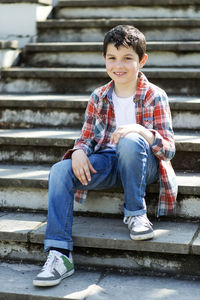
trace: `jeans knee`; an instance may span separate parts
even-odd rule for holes
[[[140,151],[145,147],[146,149],[146,143],[143,137],[140,135],[136,133],[129,133],[123,138],[121,138],[117,146],[117,152],[120,158],[121,157],[129,157],[133,156],[134,153],[136,155],[142,152]]]
[[[50,178],[54,178],[54,180],[61,180],[71,173],[72,168],[71,161],[69,158],[68,160],[66,160],[60,161],[56,163],[51,167],[50,174]]]

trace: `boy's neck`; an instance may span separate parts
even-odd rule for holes
[[[137,85],[137,82],[133,83],[135,84],[131,83],[133,84],[121,84],[121,85],[114,83],[114,91],[117,96],[121,98],[126,98],[130,97],[135,94]]]

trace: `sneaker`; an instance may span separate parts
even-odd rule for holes
[[[152,224],[148,219],[145,213],[144,215],[138,216],[134,216],[124,217],[124,223],[127,224],[130,231],[130,235],[131,239],[136,240],[145,240],[150,239],[154,237],[154,233],[153,231]]]
[[[34,286],[53,286],[58,284],[62,281],[61,280],[73,274],[74,272],[74,266],[72,257],[71,252],[69,257],[66,256],[59,252],[55,250],[50,250],[49,253],[48,257],[46,262],[42,268],[41,272],[39,273],[33,281]]]

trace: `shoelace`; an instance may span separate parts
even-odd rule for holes
[[[55,263],[58,259],[53,251],[50,251],[48,256],[47,259],[47,260],[42,268],[42,271],[47,271],[45,270],[50,269],[50,267],[52,268],[54,260],[56,260]]]
[[[134,216],[124,217],[124,223],[127,224],[129,229],[131,229],[133,225],[141,225],[145,226],[145,225],[149,226],[150,225],[152,226],[153,225],[148,219],[146,216],[142,215],[143,216]]]

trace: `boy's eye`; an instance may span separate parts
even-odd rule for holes
[[[133,59],[131,58],[133,57],[127,57],[124,59],[129,60]]]

